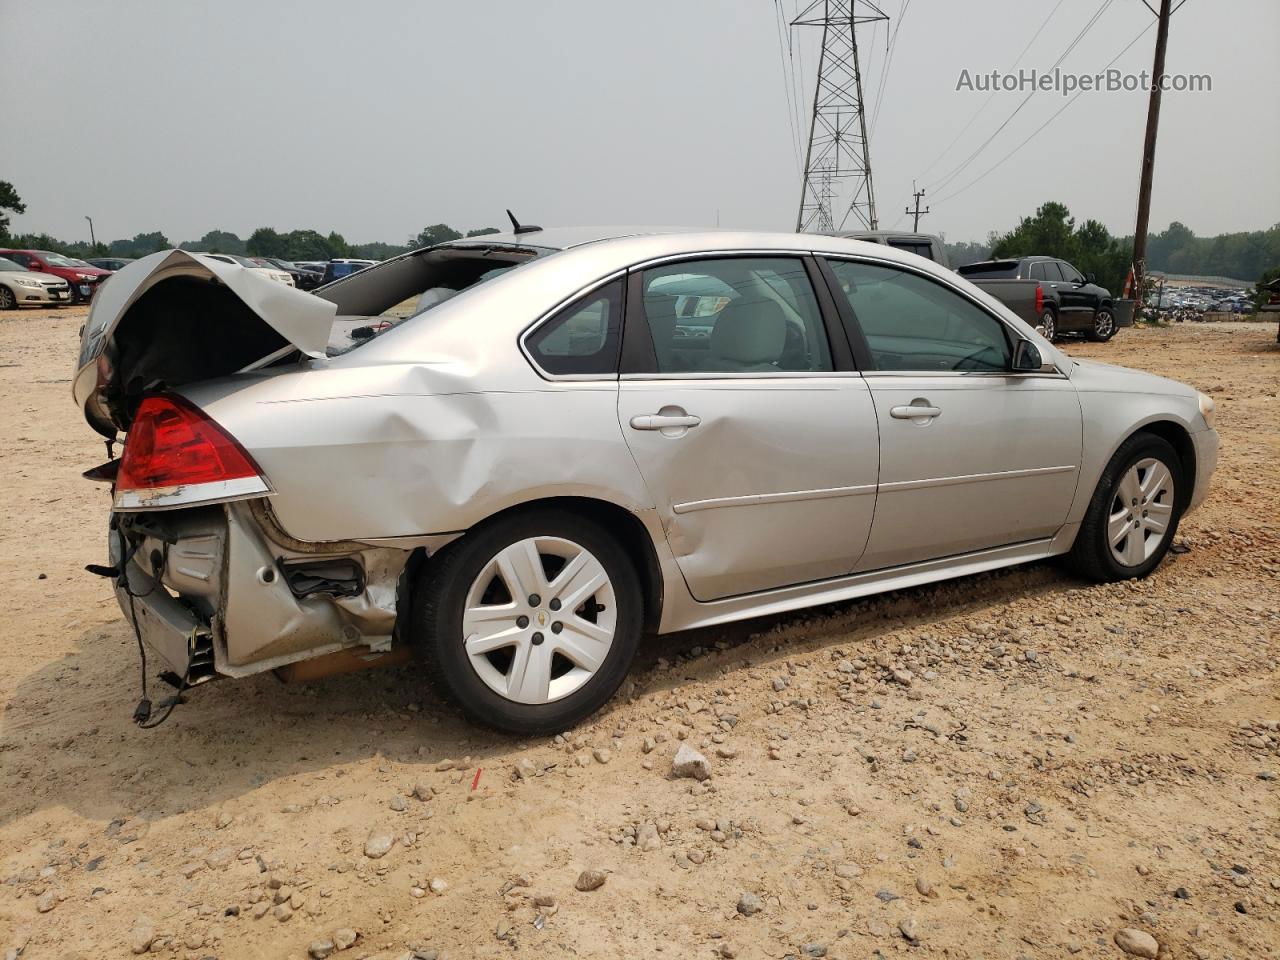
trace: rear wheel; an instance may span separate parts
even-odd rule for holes
[[[451,545],[428,566],[415,592],[411,629],[414,643],[439,691],[472,719],[516,734],[548,734],[574,725],[604,704],[624,680],[639,641],[643,619],[640,581],[631,562],[616,540],[597,524],[562,510],[542,510],[495,521]]]
[[[0,310],[10,310],[17,308],[17,301],[13,292],[8,287],[0,286]]]
[[[1057,336],[1056,315],[1051,308],[1045,308],[1042,314],[1037,328],[1038,328],[1047,341],[1054,342]]]
[[[1144,577],[1158,566],[1172,543],[1182,512],[1179,490],[1184,476],[1181,463],[1173,447],[1164,439],[1151,434],[1137,434],[1122,445],[1103,472],[1067,562],[1080,575],[1100,582]]]
[[[1093,326],[1089,335],[1091,340],[1098,342],[1105,342],[1111,339],[1116,330],[1114,316],[1110,308],[1102,307],[1095,312]]]

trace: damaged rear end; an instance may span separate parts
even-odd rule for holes
[[[324,357],[336,305],[233,265],[182,251],[168,251],[139,260],[118,272],[99,294],[85,328],[73,393],[88,422],[112,444],[124,434],[123,454],[85,475],[111,484],[110,567],[96,570],[113,578],[120,606],[134,627],[143,655],[154,655],[149,670],[182,688],[222,675],[241,676],[276,668],[299,678],[361,667],[394,656],[397,597],[412,552],[351,541],[303,542],[284,532],[271,510],[272,480],[235,436],[182,393],[186,386],[222,378],[267,379]]]

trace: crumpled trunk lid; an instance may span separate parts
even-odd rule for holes
[[[142,394],[150,390],[170,388],[226,375],[294,350],[312,358],[324,358],[337,305],[271,279],[265,273],[179,249],[150,254],[118,271],[100,288],[83,331],[72,395],[92,427],[109,438],[127,429]]]

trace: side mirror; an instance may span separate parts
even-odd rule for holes
[[[1039,372],[1043,366],[1042,356],[1036,345],[1028,340],[1019,340],[1015,346],[1012,361],[1012,369],[1016,372]]]
[[[1085,276],[1085,282],[1091,284],[1095,283],[1096,278],[1094,273],[1086,273]]]

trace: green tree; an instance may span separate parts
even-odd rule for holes
[[[410,237],[408,247],[415,249],[432,246],[449,241],[461,238],[462,234],[446,224],[440,223],[423,228],[416,236]]]
[[[192,250],[198,252],[242,255],[246,253],[244,241],[235,234],[217,229],[207,231],[203,237],[196,241],[186,241],[181,244],[182,249]]]
[[[499,229],[492,227],[484,227],[470,230],[466,233],[466,237],[469,238],[484,236],[500,233]]]
[[[1089,219],[1077,227],[1067,206],[1050,201],[1038,208],[1034,217],[1023,218],[1014,230],[997,238],[992,256],[1010,258],[1041,255],[1059,258],[1070,262],[1086,275],[1090,274],[1116,297],[1120,296],[1132,257],[1132,241],[1115,239],[1101,222]]]
[[[254,256],[284,258],[287,254],[287,243],[285,238],[274,229],[269,227],[259,227],[250,235],[245,245],[248,254]]]
[[[19,214],[25,213],[26,208],[12,184],[6,181],[0,181],[0,239],[7,240],[9,236],[9,227],[10,223],[8,212]]]

